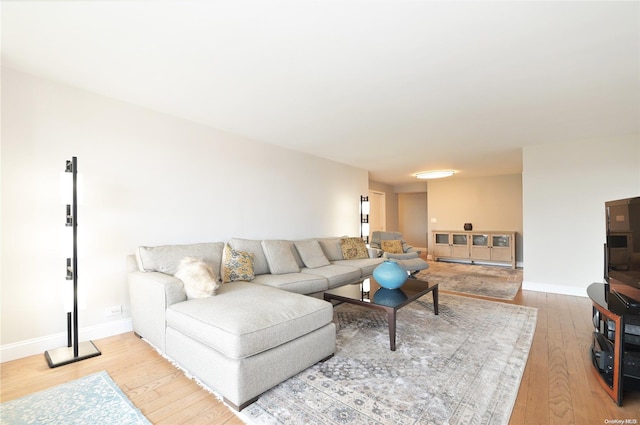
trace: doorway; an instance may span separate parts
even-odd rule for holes
[[[384,192],[370,191],[368,193],[370,205],[369,224],[369,241],[373,231],[386,231],[386,200]]]

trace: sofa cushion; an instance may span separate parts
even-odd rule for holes
[[[296,247],[295,246],[295,242],[291,241],[290,242],[292,245],[292,252],[295,259],[297,263],[299,269],[300,269],[306,266],[305,265]]]
[[[384,258],[399,259],[410,259],[419,258],[419,253],[415,251],[411,251],[409,252],[397,254],[395,253],[384,252],[383,255]]]
[[[304,241],[295,241],[295,247],[306,268],[313,268],[325,266],[331,264],[323,252],[322,248],[317,240],[308,240]]]
[[[256,276],[253,282],[267,286],[269,286],[290,292],[301,294],[309,294],[327,290],[329,287],[328,280],[321,276],[302,273],[292,273],[288,274],[282,274],[278,275],[266,274]]]
[[[253,266],[254,274],[257,275],[269,273],[269,268],[267,260],[264,254],[260,240],[253,240],[236,238],[232,238],[227,243],[235,250],[245,252],[249,252],[254,254],[253,261]]]
[[[194,298],[198,298],[209,297],[214,295],[219,286],[218,278],[209,264],[198,258],[192,257],[185,257],[181,262],[175,275],[183,284],[186,294],[189,299]]]
[[[403,253],[403,250],[402,241],[398,240],[383,240],[380,242],[381,248],[384,252],[399,254],[399,253]]]
[[[362,259],[350,260],[342,260],[333,262],[333,264],[350,266],[359,268],[361,272],[361,277],[368,277],[372,276],[373,270],[380,264],[385,260],[377,257],[375,258]]]
[[[364,242],[361,238],[355,237],[349,238],[340,238],[340,245],[343,259],[347,260],[356,259],[364,259],[369,258],[369,253]]]
[[[253,263],[254,259],[254,254],[252,253],[235,250],[228,245],[226,245],[224,249],[224,254],[222,272],[222,278],[224,283],[235,281],[249,281],[253,280],[255,276]]]
[[[203,259],[217,274],[221,269],[221,262],[223,249],[225,244],[222,242],[216,242],[212,243],[202,243],[186,245],[168,245],[151,247],[147,246],[141,246],[137,249],[136,256],[138,262],[139,270],[147,272],[160,272],[171,275],[175,274],[182,259],[189,256]]]
[[[293,254],[294,247],[292,242],[281,240],[263,240],[261,243],[269,268],[271,274],[277,274],[296,273],[300,271],[298,264]]]
[[[329,264],[331,265],[310,269],[305,268],[301,270],[305,274],[311,274],[324,277],[328,280],[329,289],[347,284],[357,282],[361,276],[361,271],[359,268],[351,266],[343,265]]]
[[[330,323],[333,319],[333,309],[331,304],[322,300],[251,283],[236,282],[223,285],[215,297],[195,299],[175,304],[167,309],[167,325],[191,338],[220,352],[230,358],[237,359],[246,358],[268,350],[305,335]]]
[[[336,238],[319,238],[317,239],[326,257],[329,261],[333,261],[340,260],[344,259],[342,254],[342,250],[340,244],[340,238],[334,237]]]
[[[417,257],[415,258],[398,259],[397,262],[400,266],[402,268],[407,271],[412,272],[427,269],[429,266],[427,262],[421,258]]]

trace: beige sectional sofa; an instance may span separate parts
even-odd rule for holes
[[[345,244],[357,238],[314,238],[302,241],[234,239],[225,242],[149,247],[139,247],[136,254],[128,257],[131,310],[134,331],[191,374],[222,396],[227,403],[238,410],[255,401],[260,394],[317,362],[332,356],[335,351],[335,330],[332,305],[320,299],[322,292],[330,288],[358,282],[371,276],[374,268],[383,261],[369,249],[366,259],[360,249],[356,259],[344,258]],[[233,266],[226,256],[229,251],[249,255],[252,259],[252,269],[246,279],[221,284],[214,296],[188,299],[182,282],[174,276],[183,257],[201,258],[220,276],[228,276],[229,268]]]

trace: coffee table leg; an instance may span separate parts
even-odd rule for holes
[[[438,298],[439,300],[438,293],[438,287],[436,286],[432,292],[433,293],[434,311],[435,315],[437,315],[439,314],[438,309]]]
[[[389,330],[390,346],[390,350],[395,352],[396,348],[396,314],[395,309],[387,309],[388,321]]]

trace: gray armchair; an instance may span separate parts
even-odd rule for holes
[[[371,237],[370,248],[375,249],[377,252],[379,257],[395,259],[401,267],[412,274],[429,267],[427,262],[423,259],[420,256],[421,251],[407,244],[400,232],[393,232],[373,231]],[[397,240],[401,241],[402,253],[397,253],[385,252],[382,248],[382,242],[387,240]]]
[[[378,252],[378,256],[382,256],[386,258],[405,259],[418,258],[421,252],[421,251],[407,244],[400,232],[380,231],[373,231],[371,238],[370,247],[376,249]],[[403,253],[391,253],[383,251],[381,244],[383,240],[397,240],[401,241],[402,249]]]

